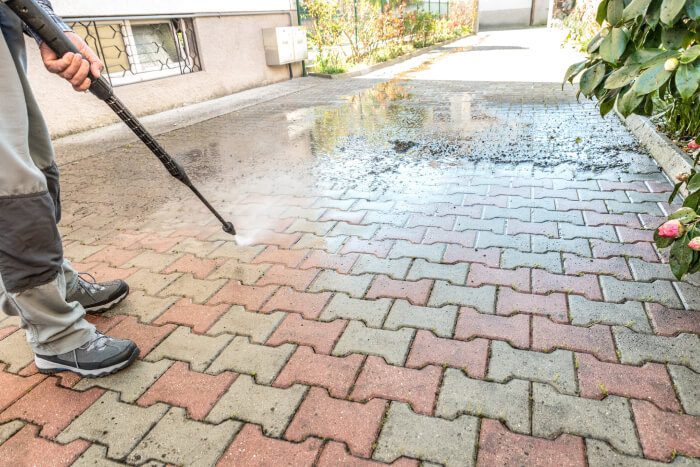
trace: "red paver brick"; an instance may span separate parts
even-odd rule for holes
[[[476,337],[483,337],[491,339],[504,340],[509,341],[513,346],[526,349],[529,348],[529,344],[530,316],[526,314],[520,314],[506,317],[479,313],[474,309],[467,307],[462,307],[458,319],[454,335],[456,339],[466,340]]]
[[[0,463],[9,466],[49,465],[53,467],[71,466],[83,452],[90,446],[89,442],[82,440],[77,440],[65,445],[60,444],[38,437],[38,427],[27,425],[0,446]],[[46,463],[38,464],[38,460],[42,460]]]
[[[194,332],[202,334],[206,332],[227,310],[229,306],[225,304],[215,306],[194,304],[190,298],[183,298],[172,306],[163,314],[153,321],[153,324],[162,324],[171,323],[190,327]]]
[[[338,339],[345,329],[347,322],[343,320],[336,320],[329,322],[322,322],[311,320],[304,320],[300,314],[290,313],[267,340],[267,345],[278,346],[288,342],[313,347],[317,353],[329,354]]]
[[[621,242],[631,243],[634,242],[654,242],[653,235],[655,230],[649,230],[637,229],[625,227],[616,227],[617,234]]]
[[[646,306],[656,334],[667,336],[673,336],[682,332],[687,332],[700,334],[700,319],[698,319],[698,313],[694,311],[678,310],[671,309],[659,304],[647,303]]]
[[[529,466],[586,467],[586,461],[584,443],[582,438],[566,434],[561,435],[554,440],[544,439],[510,432],[500,421],[488,419],[482,419],[477,462],[477,466],[489,467],[494,466],[514,467]]]
[[[421,241],[425,235],[426,231],[426,227],[422,227],[404,228],[384,225],[375,233],[374,240],[384,240],[388,239],[395,240],[406,240],[415,243],[421,243]]]
[[[353,253],[342,255],[333,254],[320,250],[312,250],[311,254],[305,260],[300,267],[303,269],[314,268],[331,269],[337,272],[346,274],[349,273],[352,267],[359,256],[357,253]]]
[[[335,209],[329,209],[321,216],[320,221],[340,221],[349,223],[354,224],[359,224],[365,216],[367,211],[359,210],[361,211],[350,211]]]
[[[608,213],[607,206],[606,207],[604,200],[575,201],[561,198],[555,199],[557,211],[569,211],[573,210],[590,211],[601,213]]]
[[[47,378],[0,414],[0,422],[5,422],[15,419],[22,419],[43,427],[40,434],[44,437],[53,438],[66,428],[71,422],[91,405],[104,393],[103,389],[94,388],[84,392],[77,391],[59,386],[57,378]]]
[[[147,233],[132,231],[121,231],[111,237],[101,239],[101,242],[112,245],[119,248],[127,248],[148,236]]]
[[[395,467],[418,467],[419,462],[414,459],[402,458],[398,459],[391,464],[387,464],[380,462],[365,459],[357,458],[346,452],[345,446],[341,443],[333,441],[329,441],[324,448],[318,462],[318,467],[335,467],[339,466],[354,467],[382,467],[388,465]]]
[[[139,254],[139,251],[121,249],[113,246],[108,246],[85,259],[84,262],[90,263],[91,262],[100,262],[109,264],[116,267],[121,266]]]
[[[612,214],[584,211],[583,213],[586,224],[590,226],[613,225],[625,226],[632,228],[641,228],[642,225],[638,216],[632,213],[620,214]]]
[[[467,342],[436,337],[429,331],[419,329],[413,342],[407,361],[406,366],[412,368],[421,368],[427,365],[445,365],[465,370],[470,377],[484,379],[486,371],[489,340],[477,338]]]
[[[441,379],[442,370],[436,366],[427,366],[420,370],[399,367],[387,364],[382,357],[368,356],[350,397],[355,400],[364,401],[374,398],[402,401],[410,404],[415,412],[427,415],[432,415],[437,392]]]
[[[671,183],[667,182],[647,181],[647,184],[651,192],[655,193],[670,192],[674,189]]]
[[[415,305],[426,305],[434,280],[422,279],[418,281],[411,281],[395,280],[383,275],[377,275],[370,288],[366,294],[366,298],[372,299],[385,297],[390,298],[400,298],[405,299]]]
[[[606,259],[581,257],[576,255],[564,253],[564,269],[566,274],[575,275],[584,273],[603,274],[611,274],[620,279],[633,280],[631,273],[626,261],[624,257],[615,257]]]
[[[681,415],[662,411],[649,402],[636,400],[631,401],[636,424],[645,457],[661,461],[667,462],[674,458],[676,454],[694,457],[700,457],[700,417],[688,415]]]
[[[312,466],[322,446],[322,441],[315,438],[310,438],[301,443],[294,443],[264,436],[260,427],[252,424],[246,424],[237,435],[218,462],[218,467],[231,466],[252,467],[285,466]]]
[[[318,317],[333,294],[329,292],[314,293],[300,292],[288,287],[284,287],[278,289],[272,297],[265,303],[260,312],[267,313],[278,311],[283,311],[299,313],[306,319],[314,319]]]
[[[393,240],[365,240],[354,237],[350,237],[343,246],[341,252],[342,254],[353,253],[361,253],[372,254],[378,257],[385,258],[393,245]]]
[[[281,248],[288,249],[300,239],[302,235],[301,233],[282,233],[266,230],[256,232],[251,244],[252,245],[275,245]]]
[[[135,267],[129,268],[116,268],[103,263],[96,263],[89,269],[76,269],[76,270],[88,272],[99,282],[118,280],[125,280],[140,269]]]
[[[667,218],[663,216],[658,216],[646,214],[638,214],[639,218],[643,227],[652,229],[656,228],[667,220]]]
[[[603,300],[602,291],[599,284],[597,275],[584,274],[577,276],[555,274],[539,269],[532,270],[532,291],[536,293],[546,294],[550,292],[563,292],[583,295],[592,300]]]
[[[364,359],[363,355],[353,354],[343,357],[336,357],[314,353],[310,347],[300,346],[292,356],[275,380],[274,386],[283,388],[287,388],[296,383],[314,386],[320,386],[328,389],[330,395],[336,398],[346,398]]]
[[[475,263],[480,263],[494,268],[499,267],[501,253],[501,249],[497,248],[476,249],[472,248],[468,248],[461,246],[448,244],[443,257],[443,262],[448,263],[466,262]]]
[[[45,375],[37,374],[26,377],[19,376],[14,374],[5,372],[7,365],[0,365],[0,389],[0,410],[3,410],[25,394],[33,387],[45,379]]]
[[[625,243],[616,243],[606,242],[602,240],[590,239],[589,241],[591,245],[593,256],[597,258],[607,258],[615,256],[626,256],[639,257],[649,262],[661,262],[651,243],[642,242],[633,244]]]
[[[288,268],[282,265],[276,264],[269,269],[256,283],[257,286],[276,285],[288,286],[296,289],[303,292],[314,279],[318,273],[319,269],[296,269]]]
[[[15,326],[11,326],[4,328],[0,329],[0,340],[1,340],[17,331],[19,328]]]
[[[176,272],[190,273],[199,279],[204,279],[223,262],[219,260],[199,258],[191,254],[187,254],[167,267],[163,272],[165,274]]]
[[[471,199],[462,206],[448,203],[438,203],[435,215],[439,216],[454,215],[475,218],[480,218],[484,207],[478,204],[488,203],[484,199],[490,199],[487,197],[476,196],[478,197]],[[507,203],[507,196],[499,199],[503,205],[502,207],[506,207]],[[469,199],[472,195],[466,195]],[[487,204],[492,205],[496,205],[491,203]]]
[[[126,319],[126,315],[114,315],[110,316],[100,315],[86,315],[85,319],[94,325],[97,329],[99,331],[103,333],[107,333],[110,329],[118,324],[125,319]]]
[[[274,293],[278,287],[274,285],[265,286],[263,287],[242,285],[239,281],[231,280],[209,300],[208,304],[215,305],[220,303],[235,304],[244,306],[250,311],[258,311],[262,306]]]
[[[200,420],[204,418],[233,382],[237,375],[230,372],[221,373],[215,376],[191,371],[188,364],[184,362],[176,362],[138,399],[137,403],[142,406],[150,406],[157,402],[162,402],[180,407],[186,408],[190,418]]]
[[[117,338],[129,339],[135,342],[139,348],[141,358],[145,356],[171,333],[177,327],[169,324],[157,326],[139,323],[135,317],[129,316],[110,329],[110,336]]]
[[[365,404],[331,398],[324,389],[312,387],[297,411],[295,416],[286,431],[285,438],[294,441],[300,441],[309,436],[316,436],[345,442],[353,454],[362,457],[370,457],[372,450],[372,446],[379,432],[380,424],[388,403],[377,398]]]
[[[527,198],[531,198],[532,188],[528,187],[508,187],[496,185],[489,186],[489,196],[497,196],[501,195],[522,197]]]
[[[145,248],[153,250],[160,253],[164,253],[168,251],[183,239],[182,237],[161,237],[156,234],[150,233],[148,236],[138,241],[137,243],[130,245],[129,249],[138,249]]]
[[[310,250],[289,250],[281,249],[275,246],[269,246],[253,259],[252,263],[256,264],[263,263],[268,263],[283,264],[289,267],[298,267],[307,255]]]
[[[596,324],[589,327],[585,327],[554,323],[547,318],[536,315],[533,319],[532,348],[536,350],[547,351],[559,348],[595,354],[599,359],[612,362],[617,362],[617,357],[610,327],[604,325]]]
[[[521,234],[528,234],[545,235],[554,238],[558,238],[558,228],[556,222],[542,222],[540,223],[524,222],[517,219],[509,219],[506,231],[508,235]]]
[[[662,409],[678,412],[681,408],[674,391],[670,377],[664,365],[657,363],[647,363],[641,367],[611,363],[601,362],[592,355],[584,354],[577,354],[579,383],[582,397],[601,399],[608,394],[619,395],[625,397],[646,400],[654,403]]]
[[[455,221],[455,216],[450,215],[442,216],[433,216],[421,214],[414,214],[409,217],[405,228],[422,227],[438,227],[449,231],[454,227]]]
[[[641,181],[623,182],[617,181],[599,180],[598,183],[602,191],[628,191],[649,192],[649,190],[645,183]]]
[[[525,292],[530,292],[530,269],[521,267],[517,268],[513,270],[496,268],[491,268],[478,263],[470,265],[469,273],[467,279],[467,285],[474,287],[486,284],[509,286],[518,290]]]
[[[501,287],[499,290],[496,310],[498,315],[510,315],[520,312],[538,315],[550,316],[554,321],[567,323],[568,321],[566,294],[554,293],[547,295],[530,294],[517,292],[509,288]]]
[[[422,243],[426,244],[445,243],[458,244],[467,247],[473,247],[476,236],[476,231],[449,231],[434,227],[427,228],[427,231]]]

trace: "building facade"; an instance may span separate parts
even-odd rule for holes
[[[479,0],[479,29],[486,29],[511,28],[547,25],[553,0]]]

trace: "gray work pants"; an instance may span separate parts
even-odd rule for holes
[[[0,309],[7,314],[19,316],[30,346],[37,353],[45,355],[61,354],[77,348],[95,337],[95,327],[84,319],[85,311],[78,302],[66,303],[66,295],[77,285],[77,276],[64,257],[57,223],[60,219],[60,198],[57,167],[54,161],[54,154],[47,127],[30,88],[26,73],[26,50],[20,20],[0,1],[0,126]]]

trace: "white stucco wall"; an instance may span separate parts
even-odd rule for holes
[[[55,10],[62,16],[71,18],[78,17],[131,16],[169,14],[177,15],[194,14],[201,14],[255,12],[267,12],[295,10],[296,2],[292,0],[155,0],[51,0]]]
[[[479,0],[479,24],[481,28],[520,27],[526,27],[532,25],[546,25],[548,16],[549,4],[549,0]]]

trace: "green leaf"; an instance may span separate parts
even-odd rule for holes
[[[669,260],[670,267],[676,278],[680,280],[689,270],[693,257],[693,250],[687,247],[688,239],[687,234],[674,242],[670,251]]]
[[[661,249],[666,248],[672,244],[674,239],[672,238],[665,237],[661,237],[658,233],[658,228],[654,233],[654,240],[657,247]]]
[[[564,81],[562,84],[563,88],[564,83],[568,82],[572,83],[574,79],[587,65],[588,61],[583,61],[578,63],[572,64],[567,70],[565,74]]]
[[[675,81],[676,87],[680,95],[684,99],[690,99],[694,94],[700,85],[700,64],[696,66],[689,64],[684,64],[679,66],[675,76]],[[694,177],[695,179],[700,177]]]
[[[624,0],[609,0],[607,8],[607,21],[612,25],[617,25],[621,20],[622,22],[624,7]]]
[[[614,91],[614,93],[608,96],[604,99],[600,101],[599,105],[600,109],[600,113],[603,117],[609,113],[614,107],[618,93]]]
[[[656,27],[660,21],[660,14],[661,0],[655,0],[647,13],[644,19],[647,24],[652,28]]]
[[[681,207],[676,211],[672,213],[668,216],[668,220],[674,220],[678,219],[681,220],[686,219],[690,219],[697,216],[697,215],[693,209],[688,207]]]
[[[700,0],[688,0],[686,7],[686,11],[690,19],[696,21],[700,19]]]
[[[672,53],[672,52],[660,50],[661,49],[645,49],[641,48],[636,50],[629,56],[625,63],[626,65],[639,64],[644,64],[646,68],[652,64],[653,64],[655,60],[661,60],[662,55],[666,55]]]
[[[601,57],[606,61],[612,64],[616,64],[624,52],[629,39],[626,32],[621,28],[612,28],[611,32],[605,38],[603,42],[601,43],[599,52]]]
[[[582,74],[580,82],[580,88],[584,95],[590,97],[601,83],[605,77],[606,69],[606,65],[602,62],[588,69]]]
[[[632,0],[632,2],[624,8],[623,15],[623,21],[628,21],[636,18],[645,14],[652,0]]]
[[[669,197],[668,203],[671,204],[674,200],[678,194],[683,184],[682,182],[679,182],[674,185],[674,189]]]
[[[683,48],[689,45],[693,38],[693,35],[686,26],[682,26],[671,29],[663,29],[661,36],[662,46],[667,50],[673,50]]]
[[[637,79],[632,87],[632,91],[641,96],[648,94],[660,88],[671,77],[672,73],[664,69],[664,64],[661,63],[643,72]]]
[[[699,57],[700,57],[700,45],[695,45],[682,52],[679,58],[680,63],[685,64],[691,63]]]
[[[687,188],[690,193],[696,192],[696,191],[700,190],[700,173],[697,173],[691,177],[688,182]]]
[[[610,89],[615,89],[623,87],[632,82],[639,74],[642,68],[642,64],[635,64],[631,65],[626,65],[612,73],[605,81],[605,88]]]
[[[619,98],[618,97],[617,106],[618,110],[622,115],[626,117],[633,113],[633,112],[639,105],[643,101],[643,96],[637,95],[631,88],[628,91]]]
[[[697,211],[698,207],[698,204],[700,204],[700,191],[697,191],[692,193],[684,200],[683,205],[685,207],[689,207],[696,211]]]
[[[661,13],[660,18],[662,22],[668,25],[672,25],[674,20],[685,6],[686,0],[663,0],[661,7]]]
[[[608,0],[602,0],[597,9],[596,20],[599,25],[602,25],[603,21],[606,19],[607,13],[608,4]]]
[[[587,46],[587,53],[592,54],[599,49],[600,46],[605,38],[602,36],[600,32],[598,32],[590,41],[588,45]]]

